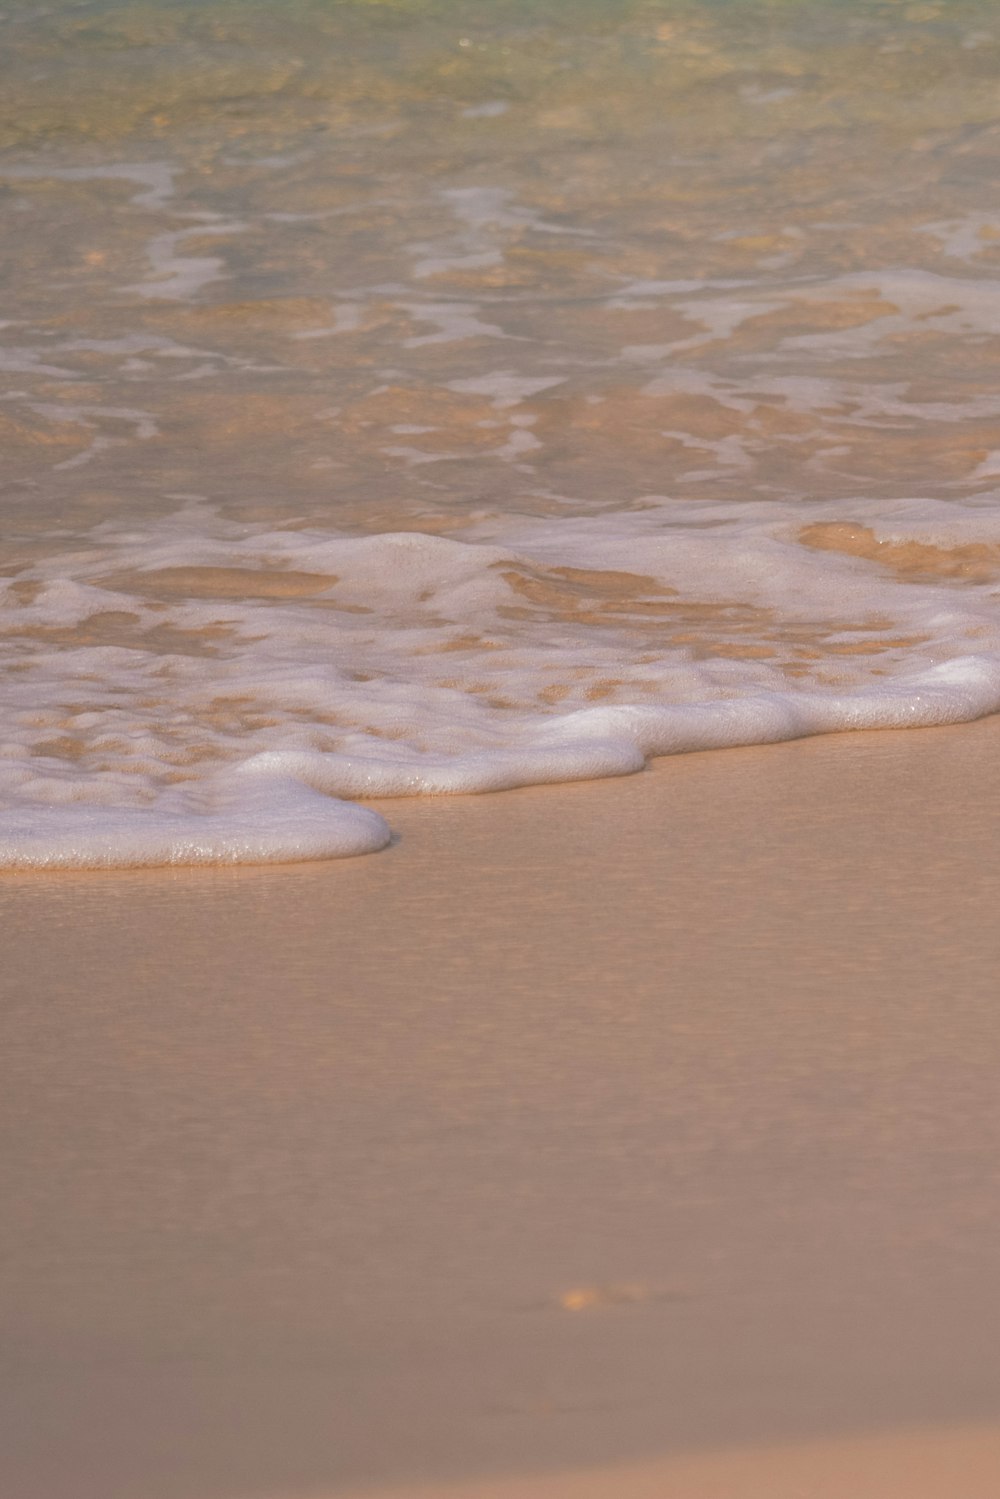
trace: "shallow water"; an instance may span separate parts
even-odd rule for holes
[[[857,727],[958,721],[1000,708],[1000,436],[1000,237],[999,19],[989,3],[498,3],[68,3],[8,6],[0,23],[0,169],[6,309],[0,333],[3,594],[0,863],[72,865],[317,857],[381,847],[390,834],[382,817],[338,798],[487,788],[635,771],[653,754]]]

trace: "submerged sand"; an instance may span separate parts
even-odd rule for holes
[[[4,1117],[1,1490],[24,1499],[288,1499],[366,1493],[501,1499],[587,1499],[599,1493],[691,1499],[976,1498],[1000,1491],[1000,1349],[996,1289],[1000,1260],[1000,982],[1000,719],[954,729],[859,735],[681,757],[628,780],[381,805],[400,838],[382,855],[321,865],[2,878]]]

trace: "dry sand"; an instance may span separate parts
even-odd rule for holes
[[[669,1496],[673,1499],[978,1499],[998,1493],[1000,1162],[1000,720],[957,729],[849,736],[670,760],[631,780],[467,798],[381,803],[401,838],[374,858],[285,868],[5,877],[0,882],[3,947],[3,1418],[0,1493],[19,1499],[295,1499],[374,1493],[499,1499]]]

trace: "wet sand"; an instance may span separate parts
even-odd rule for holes
[[[589,1499],[589,1495],[971,1499],[999,1490],[1000,1349],[996,1289],[999,1261],[1000,719],[955,729],[848,736],[678,758],[631,779],[466,798],[379,803],[400,839],[372,858],[279,868],[3,877],[3,1087],[2,1492],[29,1499],[284,1499],[368,1493],[501,1499]]]

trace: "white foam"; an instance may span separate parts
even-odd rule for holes
[[[903,581],[880,563],[801,545],[802,509],[783,503],[677,503],[647,498],[642,508],[604,515],[484,521],[458,539],[407,532],[368,536],[231,524],[197,501],[157,524],[105,525],[0,583],[0,629],[8,668],[0,678],[0,866],[53,867],[324,858],[375,850],[390,837],[382,818],[343,799],[489,791],[530,784],[633,773],[654,756],[848,730],[958,722],[1000,710],[1000,628],[995,581]],[[1000,518],[987,508],[907,500],[809,508],[808,520],[851,520],[887,540],[1000,547]],[[696,609],[695,636],[685,624],[684,608]]]
[[[62,181],[68,182],[89,181],[123,181],[132,183],[137,189],[131,200],[135,206],[153,210],[162,208],[172,196],[177,168],[167,162],[147,162],[143,163],[113,163],[80,167],[70,167],[7,165],[0,168],[0,177],[11,180]]]
[[[125,289],[144,297],[171,300],[188,300],[223,274],[224,262],[221,257],[179,253],[179,248],[187,239],[209,236],[225,236],[245,231],[249,226],[242,222],[218,221],[219,215],[198,216],[202,221],[188,227],[155,235],[148,243],[147,250],[152,276]]]
[[[434,243],[414,244],[411,248],[417,254],[413,275],[419,279],[445,275],[451,272],[488,269],[502,264],[505,246],[511,239],[518,241],[526,233],[588,239],[594,235],[591,229],[554,222],[536,210],[519,202],[508,188],[485,184],[441,189],[438,196],[455,220],[454,231]]]
[[[467,119],[496,118],[506,113],[510,107],[508,102],[498,100],[464,108],[461,112],[461,117]]]
[[[335,858],[377,851],[391,840],[390,828],[377,813],[315,792],[301,782],[270,776],[236,786],[234,771],[225,790],[217,786],[214,799],[201,795],[202,806],[180,797],[160,798],[154,809],[131,809],[71,800],[55,806],[33,805],[6,811],[0,820],[0,867],[44,869],[281,862]]]

